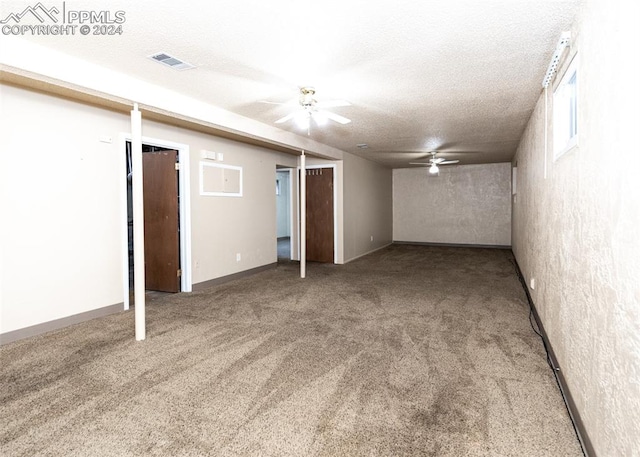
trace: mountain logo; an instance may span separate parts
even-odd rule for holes
[[[20,23],[23,18],[29,14],[36,18],[41,23],[47,22],[47,18],[55,23],[59,22],[56,16],[61,12],[55,7],[48,9],[41,3],[39,1],[34,7],[30,6],[26,8],[19,14],[13,13],[9,14],[4,20],[0,20],[0,24],[6,24],[13,20],[16,24]]]

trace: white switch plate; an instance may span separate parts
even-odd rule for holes
[[[237,262],[241,261],[241,255],[242,254],[238,253],[236,255],[236,261],[239,261]]]
[[[535,289],[535,287],[536,283],[535,278],[531,278],[530,283],[530,285],[531,289]]]

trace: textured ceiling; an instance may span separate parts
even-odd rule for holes
[[[164,0],[127,2],[125,1],[67,1],[74,9],[126,11],[122,36],[27,37],[40,44],[165,87],[268,125],[291,112],[292,106],[269,104],[261,101],[286,102],[296,97],[301,86],[315,86],[317,100],[347,99],[352,105],[330,109],[353,120],[345,126],[332,122],[321,128],[312,126],[310,134],[316,141],[399,168],[435,149],[464,163],[501,162],[510,160],[541,90],[541,81],[561,31],[569,28],[581,1],[469,0],[420,1],[298,0],[245,1],[239,0],[187,1]],[[179,72],[152,61],[147,56],[162,51],[196,65],[195,69]],[[10,11],[20,11],[30,3],[2,0],[2,18]],[[305,135],[292,121],[278,127]],[[368,149],[357,149],[358,143],[367,143]]]

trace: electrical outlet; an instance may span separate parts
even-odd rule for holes
[[[370,240],[372,243],[374,241],[374,237],[375,236],[371,235]]]
[[[241,255],[242,254],[238,253],[236,255],[236,261],[239,262],[241,261]]]
[[[536,285],[536,281],[535,278],[531,278],[530,283],[530,285],[531,289],[535,289]]]

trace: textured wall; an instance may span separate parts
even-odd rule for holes
[[[509,162],[499,164],[465,165],[450,167],[442,167],[439,176],[430,176],[427,168],[395,169],[393,173],[393,238],[397,241],[430,242],[441,243],[499,245],[511,245],[511,211],[510,198],[511,174]]]
[[[550,140],[545,179],[544,97],[540,99],[523,137],[516,156],[518,192],[513,208],[513,250],[528,282],[535,277],[536,286],[531,293],[589,436],[598,456],[640,456],[640,300],[640,186],[638,182],[639,159],[637,133],[640,122],[640,66],[636,51],[640,36],[637,24],[638,6],[633,2],[587,1],[574,25],[571,53],[578,53],[578,91],[579,146],[553,163]],[[552,122],[549,103],[549,127]]]

